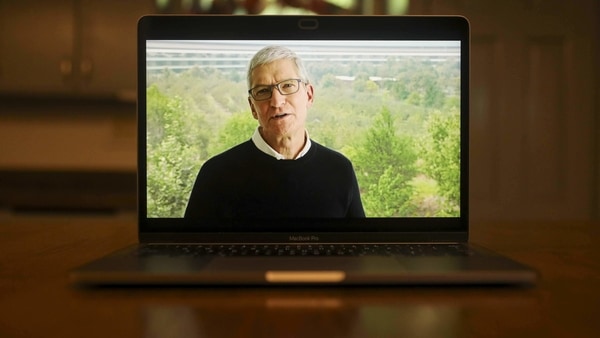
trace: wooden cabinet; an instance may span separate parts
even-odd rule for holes
[[[0,8],[0,94],[35,95],[122,96],[131,97],[136,87],[136,29],[138,17],[154,12],[154,1],[148,0],[123,1],[119,0],[58,0],[48,1],[26,0],[1,0]]]
[[[49,92],[66,91],[72,87],[70,82],[71,78],[72,55],[74,48],[74,25],[72,0],[46,1],[24,0],[20,1],[5,0],[0,2],[0,92]]]
[[[599,151],[600,107],[598,103],[600,39],[600,3],[596,0],[582,0],[575,2],[556,0],[533,1],[515,0],[466,0],[456,1],[432,0],[411,2],[411,14],[423,15],[448,14],[465,15],[471,22],[470,181],[471,196],[470,211],[473,220],[558,219],[587,219],[600,217],[600,162]]]

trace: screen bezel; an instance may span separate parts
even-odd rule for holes
[[[170,234],[172,238],[186,235],[180,239],[191,240],[196,233],[200,238],[215,236],[233,241],[253,239],[261,241],[288,241],[296,234],[311,234],[304,237],[326,238],[330,241],[344,241],[350,238],[372,241],[382,238],[458,240],[468,238],[468,190],[469,70],[469,23],[464,17],[456,16],[219,16],[206,16],[200,15],[172,16],[153,15],[140,18],[138,25],[138,208],[140,240],[159,240],[161,235]],[[459,217],[431,217],[342,219],[260,219],[239,221],[233,220],[206,220],[200,228],[197,223],[181,218],[148,218],[146,207],[146,143],[145,97],[146,79],[146,40],[188,40],[327,40],[451,40],[460,41],[461,55],[461,78],[460,121],[461,133],[460,150],[461,188]]]

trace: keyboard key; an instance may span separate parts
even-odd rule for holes
[[[207,255],[230,256],[363,256],[368,255],[416,257],[425,256],[465,256],[472,255],[471,251],[466,245],[458,244],[406,244],[299,244],[295,245],[281,244],[237,245],[239,244],[222,245],[200,244],[156,244],[143,246],[142,250],[137,256],[145,255],[186,256],[203,256]]]

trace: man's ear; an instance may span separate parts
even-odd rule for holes
[[[307,84],[306,85],[306,90],[308,98],[308,107],[311,107],[313,103],[314,97],[314,86],[313,88],[312,84],[309,83]]]
[[[248,102],[251,109],[252,114],[255,119],[258,120],[258,115],[256,111],[256,109],[250,97],[248,97]]]

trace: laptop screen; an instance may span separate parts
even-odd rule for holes
[[[140,22],[139,56],[140,180],[140,216],[155,230],[192,229],[199,231],[248,230],[289,231],[381,231],[443,229],[447,231],[466,230],[467,192],[468,31],[462,18],[393,17],[383,20],[365,17],[308,17],[303,25],[300,17],[178,17],[154,17],[145,17]],[[301,118],[305,141],[291,159],[276,159],[284,156],[269,131],[273,116],[268,121],[261,117],[273,113],[278,99],[284,107],[276,122]],[[303,64],[305,71],[300,77],[296,67],[289,77],[269,68],[260,80],[255,81],[256,72],[248,74],[250,61],[264,47],[292,52]],[[297,116],[296,98],[304,98],[305,116]],[[251,32],[230,28],[234,24],[248,27]],[[334,166],[334,157],[349,165]],[[312,153],[336,155],[319,157]]]

